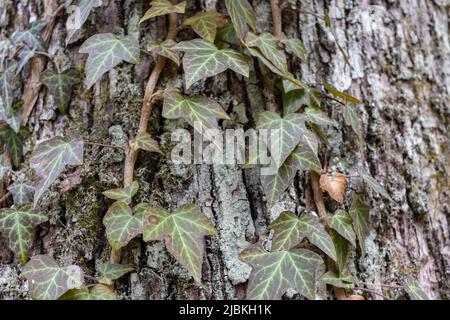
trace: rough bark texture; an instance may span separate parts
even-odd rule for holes
[[[328,162],[331,168],[353,176],[365,168],[384,185],[394,200],[390,202],[363,187],[358,179],[351,179],[345,195],[348,200],[353,192],[361,193],[370,204],[371,232],[367,242],[368,254],[361,258],[359,250],[351,252],[350,267],[361,283],[398,284],[408,275],[416,276],[419,284],[432,299],[450,299],[449,171],[450,65],[449,21],[450,0],[389,0],[369,1],[343,0],[283,1],[298,8],[283,10],[283,33],[302,39],[308,51],[308,61],[302,65],[292,59],[290,66],[300,80],[313,84],[327,82],[362,99],[365,103],[360,108],[363,136],[361,143],[344,122],[340,105],[330,102],[326,106],[329,115],[340,124],[339,128],[328,128],[329,145],[321,148],[321,159]],[[294,183],[272,209],[267,208],[256,171],[218,165],[176,166],[168,158],[141,152],[134,175],[141,187],[136,199],[173,209],[185,203],[199,202],[203,212],[214,221],[219,233],[217,237],[207,238],[203,272],[203,287],[194,285],[188,273],[167,252],[161,242],[145,243],[139,238],[132,241],[123,252],[123,261],[133,264],[137,271],[117,283],[121,299],[235,299],[245,297],[245,287],[251,268],[238,259],[238,253],[265,233],[266,226],[285,210],[303,213],[311,196],[308,175],[299,172]],[[99,264],[108,260],[110,250],[101,220],[109,205],[100,192],[122,185],[124,157],[122,151],[87,145],[82,171],[67,171],[60,180],[70,184],[81,173],[82,181],[63,194],[55,184],[42,200],[42,209],[52,213],[51,222],[40,227],[31,254],[48,253],[64,264],[76,263],[93,276]],[[122,64],[108,74],[87,93],[80,84],[72,96],[69,116],[61,115],[48,91],[42,87],[27,126],[31,133],[24,148],[28,155],[37,141],[57,135],[80,136],[89,141],[116,144],[124,143],[136,133],[145,82],[155,62],[151,56],[143,55],[139,66]],[[49,42],[49,53],[65,55],[63,70],[72,65],[81,72],[86,56],[78,53],[79,46],[88,37],[98,32],[139,33],[142,42],[163,39],[167,31],[166,18],[154,19],[139,26],[138,21],[148,7],[148,1],[140,0],[118,1],[110,0],[91,14],[84,31],[77,34],[66,45],[65,14],[57,19]],[[189,92],[206,94],[220,102],[234,120],[224,122],[223,128],[254,126],[258,113],[276,102],[270,88],[262,81],[263,69],[256,61],[249,80],[227,72],[196,85]],[[6,36],[56,9],[57,0],[6,0],[0,8],[0,37]],[[26,281],[19,277],[20,269],[0,234],[0,299],[28,298]],[[150,132],[159,137],[164,151],[170,156],[172,129],[186,125],[180,121],[166,121],[161,118],[161,105],[157,104],[151,117]],[[347,67],[331,36],[314,16],[300,13],[298,9],[322,14],[328,9],[342,47],[349,53],[351,68]],[[269,0],[252,0],[258,19],[258,31],[273,31]],[[181,70],[171,63],[165,68],[159,87],[182,83]],[[225,12],[223,0],[194,0],[187,15],[199,10],[216,9]],[[403,290],[372,287],[393,299],[406,296]],[[181,29],[178,40],[194,36],[189,29]],[[327,209],[332,212],[337,208],[337,204],[326,197]],[[19,87],[25,86],[30,72],[28,68]],[[53,68],[47,61],[46,68]]]

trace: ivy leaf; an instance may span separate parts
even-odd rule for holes
[[[208,133],[208,129],[218,129],[217,119],[229,119],[227,114],[218,103],[208,98],[201,96],[194,96],[190,97],[184,96],[177,90],[166,90],[164,96],[164,101],[162,115],[168,119],[177,119],[182,118],[201,134]]]
[[[272,251],[288,250],[298,245],[303,239],[309,235],[311,231],[308,225],[309,217],[303,217],[299,218],[294,213],[287,211],[281,213],[277,219],[268,226],[269,230],[274,230],[274,234],[272,240]]]
[[[411,300],[430,300],[430,299],[426,293],[417,285],[416,281],[411,278],[412,277],[407,277],[407,278],[404,282],[406,292],[407,292],[410,297]]]
[[[201,275],[204,250],[204,235],[216,235],[217,232],[210,220],[204,215],[200,211],[197,205],[183,205],[171,214],[163,209],[149,209],[150,213],[144,220],[144,241],[160,240],[164,239],[167,249],[191,274],[194,278],[196,282],[201,283]]]
[[[169,39],[157,44],[156,42],[152,41],[147,45],[147,50],[153,52],[157,54],[165,57],[171,60],[177,64],[179,67],[180,63],[179,53],[173,50],[173,47],[177,44],[174,40]]]
[[[11,185],[8,187],[8,191],[10,191],[13,197],[13,200],[16,207],[20,207],[20,206],[28,203],[31,201],[31,197],[34,192],[34,187],[31,183],[31,182],[27,180],[23,180],[23,181],[16,182]]]
[[[4,180],[3,179],[8,172],[12,169],[10,165],[6,164],[5,163],[4,154],[0,155],[0,180]]]
[[[125,188],[121,188],[113,189],[106,191],[102,192],[107,198],[119,201],[125,202],[126,204],[130,204],[133,196],[136,194],[139,188],[139,185],[137,181],[133,181],[131,185]]]
[[[232,23],[229,23],[224,26],[218,29],[217,32],[216,39],[218,43],[225,42],[225,43],[234,45],[239,46],[240,42],[238,38],[235,30]]]
[[[111,33],[102,33],[100,34],[96,34],[85,41],[80,48],[79,52],[89,54],[86,65],[86,75],[85,84],[88,89],[97,81],[101,78],[102,75],[112,69],[123,61],[135,64],[139,63],[140,53],[139,41],[134,36],[122,37],[118,37]]]
[[[99,269],[100,276],[99,281],[103,283],[104,284],[109,285],[113,284],[113,281],[120,278],[124,275],[135,270],[132,266],[128,265],[105,263],[100,266]]]
[[[0,231],[8,237],[10,247],[14,252],[22,264],[28,260],[28,250],[33,238],[33,231],[36,226],[49,220],[48,216],[33,210],[27,206],[23,206],[19,208],[8,208],[0,210]]]
[[[352,224],[352,219],[350,215],[346,212],[342,210],[338,210],[337,212],[329,216],[328,222],[330,227],[332,228],[351,243],[356,248],[356,235],[353,229]]]
[[[359,117],[356,106],[351,105],[345,105],[347,106],[343,106],[343,114],[344,120],[347,125],[351,127],[355,134],[361,139],[362,135],[361,126],[359,119]]]
[[[223,15],[215,11],[209,11],[207,12],[200,12],[196,14],[196,15],[185,20],[183,24],[189,26],[191,26],[194,31],[201,37],[206,40],[213,43],[216,37],[218,21]]]
[[[66,113],[68,104],[70,100],[70,97],[72,92],[73,86],[79,82],[77,75],[74,71],[70,70],[70,71],[63,73],[58,73],[50,71],[47,71],[43,74],[42,79],[43,84],[47,87],[50,93],[55,99],[58,105],[59,109],[62,113]]]
[[[282,97],[284,114],[296,113],[298,111],[304,106],[310,105],[311,101],[309,91],[305,89],[296,89],[290,90],[290,86],[286,89],[283,84]]]
[[[159,147],[158,143],[147,133],[138,133],[133,142],[134,142],[139,149],[150,152],[154,152],[162,154],[162,152]]]
[[[285,72],[277,68],[270,60],[266,58],[262,52],[257,48],[250,47],[246,47],[251,55],[255,57],[266,66],[269,70],[278,75],[284,78],[290,77],[293,75],[288,72]]]
[[[361,250],[363,257],[365,254],[365,240],[370,230],[369,225],[369,207],[365,204],[356,199],[353,204],[351,209],[350,209],[349,213],[353,221],[353,227],[357,236],[358,240]]]
[[[118,201],[112,204],[104,218],[103,222],[106,228],[106,232],[109,243],[114,250],[118,250],[121,248],[126,246],[129,242],[143,231],[143,218],[146,211],[144,210],[137,210],[133,216],[131,208],[124,201]]]
[[[332,239],[326,230],[324,226],[317,217],[311,216],[306,216],[305,218],[306,224],[310,231],[310,234],[306,237],[309,241],[323,251],[324,253],[335,261],[337,261],[337,256],[335,248]]]
[[[36,50],[37,49],[31,49],[26,46],[24,46],[21,50],[19,54],[19,63],[16,70],[15,74],[18,75],[21,71],[26,65],[29,61],[30,59],[34,57]]]
[[[202,39],[196,39],[188,41],[183,41],[174,46],[173,49],[185,52],[183,59],[183,66],[185,73],[184,78],[185,76],[186,89],[188,89],[195,83],[200,80],[217,75],[229,69],[246,77],[249,77],[249,64],[250,60],[247,56],[243,55],[232,49],[218,49],[214,44]]]
[[[62,296],[58,300],[116,300],[116,294],[110,286],[102,284],[96,284],[90,289],[84,286],[78,289],[72,289],[68,291]]]
[[[340,91],[331,86],[327,85],[324,85],[325,89],[330,93],[337,98],[340,98],[344,100],[345,101],[358,104],[362,104],[362,101],[346,93]]]
[[[253,9],[248,0],[225,0],[225,4],[228,12],[231,18],[236,33],[241,40],[243,40],[250,28],[254,32],[256,32],[256,15]]]
[[[42,195],[58,177],[62,173],[66,166],[75,166],[83,164],[83,156],[84,144],[82,140],[73,140],[67,143],[62,137],[54,137],[39,144],[34,151],[31,158],[31,163],[35,168],[35,172],[38,179],[36,187],[36,191],[34,197],[35,206]]]
[[[281,299],[285,292],[290,288],[294,289],[301,294],[309,299],[315,299],[318,274],[323,264],[322,258],[317,254],[309,250],[296,248],[285,251],[268,252],[263,249],[260,242],[258,242],[243,251],[240,255],[240,259],[244,262],[250,264],[253,268],[249,280],[247,290],[247,300],[268,300]]]
[[[36,255],[26,264],[22,271],[22,273],[28,281],[30,290],[31,297],[34,299],[43,300],[56,300],[69,290],[71,275],[69,272],[69,267],[60,267],[54,259],[46,255]],[[79,268],[75,266],[69,266],[73,267]]]
[[[302,62],[306,62],[307,58],[307,53],[305,48],[303,44],[299,39],[293,38],[285,38],[280,40],[280,41],[285,47],[289,53],[293,54],[299,58]]]
[[[245,41],[246,45],[250,47],[254,47],[258,48],[265,58],[273,64],[276,68],[284,73],[288,72],[287,67],[287,60],[285,55],[282,49],[278,45],[278,39],[271,34],[266,32],[259,35],[249,32],[246,36]]]
[[[102,4],[102,0],[80,0],[78,6],[79,11],[74,11],[68,18],[66,22],[66,28],[69,32],[81,29],[84,24],[87,20],[92,10],[96,7],[100,7]],[[72,37],[70,35],[68,38]]]
[[[0,85],[1,99],[3,102],[3,107],[7,116],[10,116],[14,98],[13,93],[13,87],[14,83],[13,79],[17,67],[17,63],[9,63],[3,72],[0,73]]]
[[[362,173],[361,176],[365,183],[376,192],[380,194],[389,200],[393,201],[392,199],[383,187],[368,173]]]
[[[330,125],[334,126],[338,126],[337,122],[332,119],[329,118],[324,112],[317,108],[313,107],[309,107],[305,109],[305,114],[309,122],[314,123],[318,125],[325,126]]]
[[[3,104],[3,100],[0,100],[0,120],[1,120],[5,121],[8,125],[15,133],[19,133],[21,125],[21,114],[20,109],[23,104],[23,102],[21,101],[17,101],[13,103],[11,107],[9,113],[6,109]]]
[[[187,1],[184,1],[176,5],[174,5],[168,0],[153,0],[151,3],[151,9],[147,10],[143,17],[141,18],[140,23],[141,23],[149,19],[159,16],[165,15],[171,13],[178,13],[182,14],[185,12],[186,2]]]
[[[299,170],[307,171],[309,170],[313,170],[319,173],[322,171],[321,163],[317,155],[318,151],[318,143],[317,139],[313,133],[308,130],[302,137],[300,142],[291,155],[293,161],[293,165]]]
[[[338,288],[351,289],[355,287],[354,279],[351,275],[347,275],[341,276],[337,273],[332,271],[329,271],[320,277],[319,281],[325,284],[331,285]]]
[[[24,43],[31,49],[35,49],[42,52],[46,52],[45,44],[41,36],[42,31],[47,24],[48,23],[42,20],[38,20],[30,24],[30,29],[23,31],[15,31],[11,37],[11,41],[15,44]]]
[[[342,273],[345,267],[348,251],[348,241],[337,233],[334,229],[330,229],[330,235],[333,241],[336,251],[337,260],[336,260],[339,271]]]
[[[14,167],[18,168],[21,163],[23,152],[23,140],[21,134],[21,132],[17,133],[11,128],[8,126],[4,126],[0,128],[0,139],[5,145],[6,150],[8,151],[11,157]]]

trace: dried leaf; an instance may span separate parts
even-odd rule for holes
[[[141,23],[149,19],[159,16],[165,15],[171,13],[179,13],[181,14],[185,12],[186,2],[187,1],[184,1],[180,3],[175,5],[173,4],[168,0],[153,0],[151,3],[151,8],[145,12],[144,16],[141,18],[140,23]]]
[[[339,203],[343,203],[343,198],[347,181],[345,176],[338,172],[335,172],[330,176],[326,174],[321,175],[320,180],[320,186],[322,190],[327,191],[330,196]]]

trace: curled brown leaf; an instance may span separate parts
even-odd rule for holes
[[[320,180],[320,188],[325,191],[327,191],[330,196],[339,203],[343,203],[343,197],[345,189],[347,182],[346,177],[342,174],[338,172],[334,172],[331,176],[326,174],[321,175]]]

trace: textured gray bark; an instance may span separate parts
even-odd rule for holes
[[[306,64],[290,61],[290,66],[300,80],[313,84],[328,83],[363,100],[360,110],[364,140],[357,144],[357,138],[344,122],[340,105],[329,101],[326,107],[329,115],[340,124],[339,128],[328,128],[329,145],[321,147],[320,158],[329,162],[331,169],[355,176],[365,168],[384,185],[395,202],[390,202],[363,187],[358,179],[351,179],[346,192],[347,200],[353,192],[362,194],[371,207],[370,213],[372,230],[366,244],[369,253],[361,258],[359,250],[351,252],[350,267],[361,283],[393,284],[402,282],[406,275],[412,275],[429,296],[436,299],[450,299],[449,171],[450,61],[449,24],[450,0],[373,1],[331,0],[283,1],[298,8],[283,10],[283,30],[286,35],[301,38],[309,52]],[[122,299],[232,299],[245,297],[245,287],[251,268],[238,259],[238,253],[265,233],[266,226],[285,210],[303,213],[311,196],[308,175],[299,172],[294,183],[272,209],[267,208],[256,171],[218,165],[176,166],[166,157],[140,153],[134,177],[142,185],[137,198],[172,210],[182,204],[196,202],[218,229],[218,237],[207,237],[203,273],[203,288],[194,285],[189,275],[166,251],[160,242],[146,244],[140,239],[133,240],[124,251],[123,261],[135,265],[137,272],[119,281],[117,287]],[[95,274],[96,266],[108,259],[109,251],[101,220],[108,206],[100,192],[121,185],[124,156],[120,151],[88,146],[82,171],[82,181],[63,194],[56,185],[44,197],[41,208],[52,213],[52,221],[38,230],[32,253],[48,253],[64,264],[78,263],[88,274]],[[84,93],[81,85],[76,88],[71,100],[69,117],[60,114],[51,96],[42,88],[28,124],[31,133],[25,147],[28,156],[37,141],[59,134],[70,136],[78,135],[89,141],[108,143],[124,143],[136,133],[145,82],[154,64],[153,57],[144,55],[139,66],[122,64],[96,84],[90,93]],[[65,18],[57,19],[50,41],[49,53],[66,55],[64,69],[71,64],[81,71],[86,57],[78,53],[79,46],[88,37],[98,32],[139,33],[142,42],[162,39],[166,32],[166,21],[162,17],[139,26],[138,21],[148,6],[148,0],[115,1],[111,0],[91,15],[84,32],[74,36],[66,47]],[[233,120],[223,123],[225,128],[254,127],[258,113],[275,101],[270,89],[262,80],[263,69],[256,63],[249,80],[225,73],[195,85],[190,92],[206,94],[221,103]],[[4,37],[56,8],[56,1],[21,0],[7,1],[0,8],[0,36]],[[27,298],[27,283],[19,277],[20,270],[0,235],[0,299]],[[151,118],[151,134],[159,136],[164,151],[170,156],[170,133],[175,127],[186,126],[183,122],[166,121],[161,118],[159,103]],[[347,67],[331,36],[313,15],[299,14],[299,10],[322,14],[328,8],[341,45],[348,51],[352,68]],[[258,31],[272,31],[269,0],[252,0],[258,19]],[[182,83],[181,70],[171,63],[164,71],[158,87]],[[187,14],[203,9],[225,10],[223,1],[195,0]],[[373,288],[393,299],[405,296],[403,290]],[[178,39],[193,37],[191,31],[182,29]],[[61,180],[69,183],[74,170],[62,175]],[[338,205],[330,200],[326,204],[329,211],[334,211]],[[23,87],[28,79],[24,74]],[[348,208],[348,201],[341,208]]]

